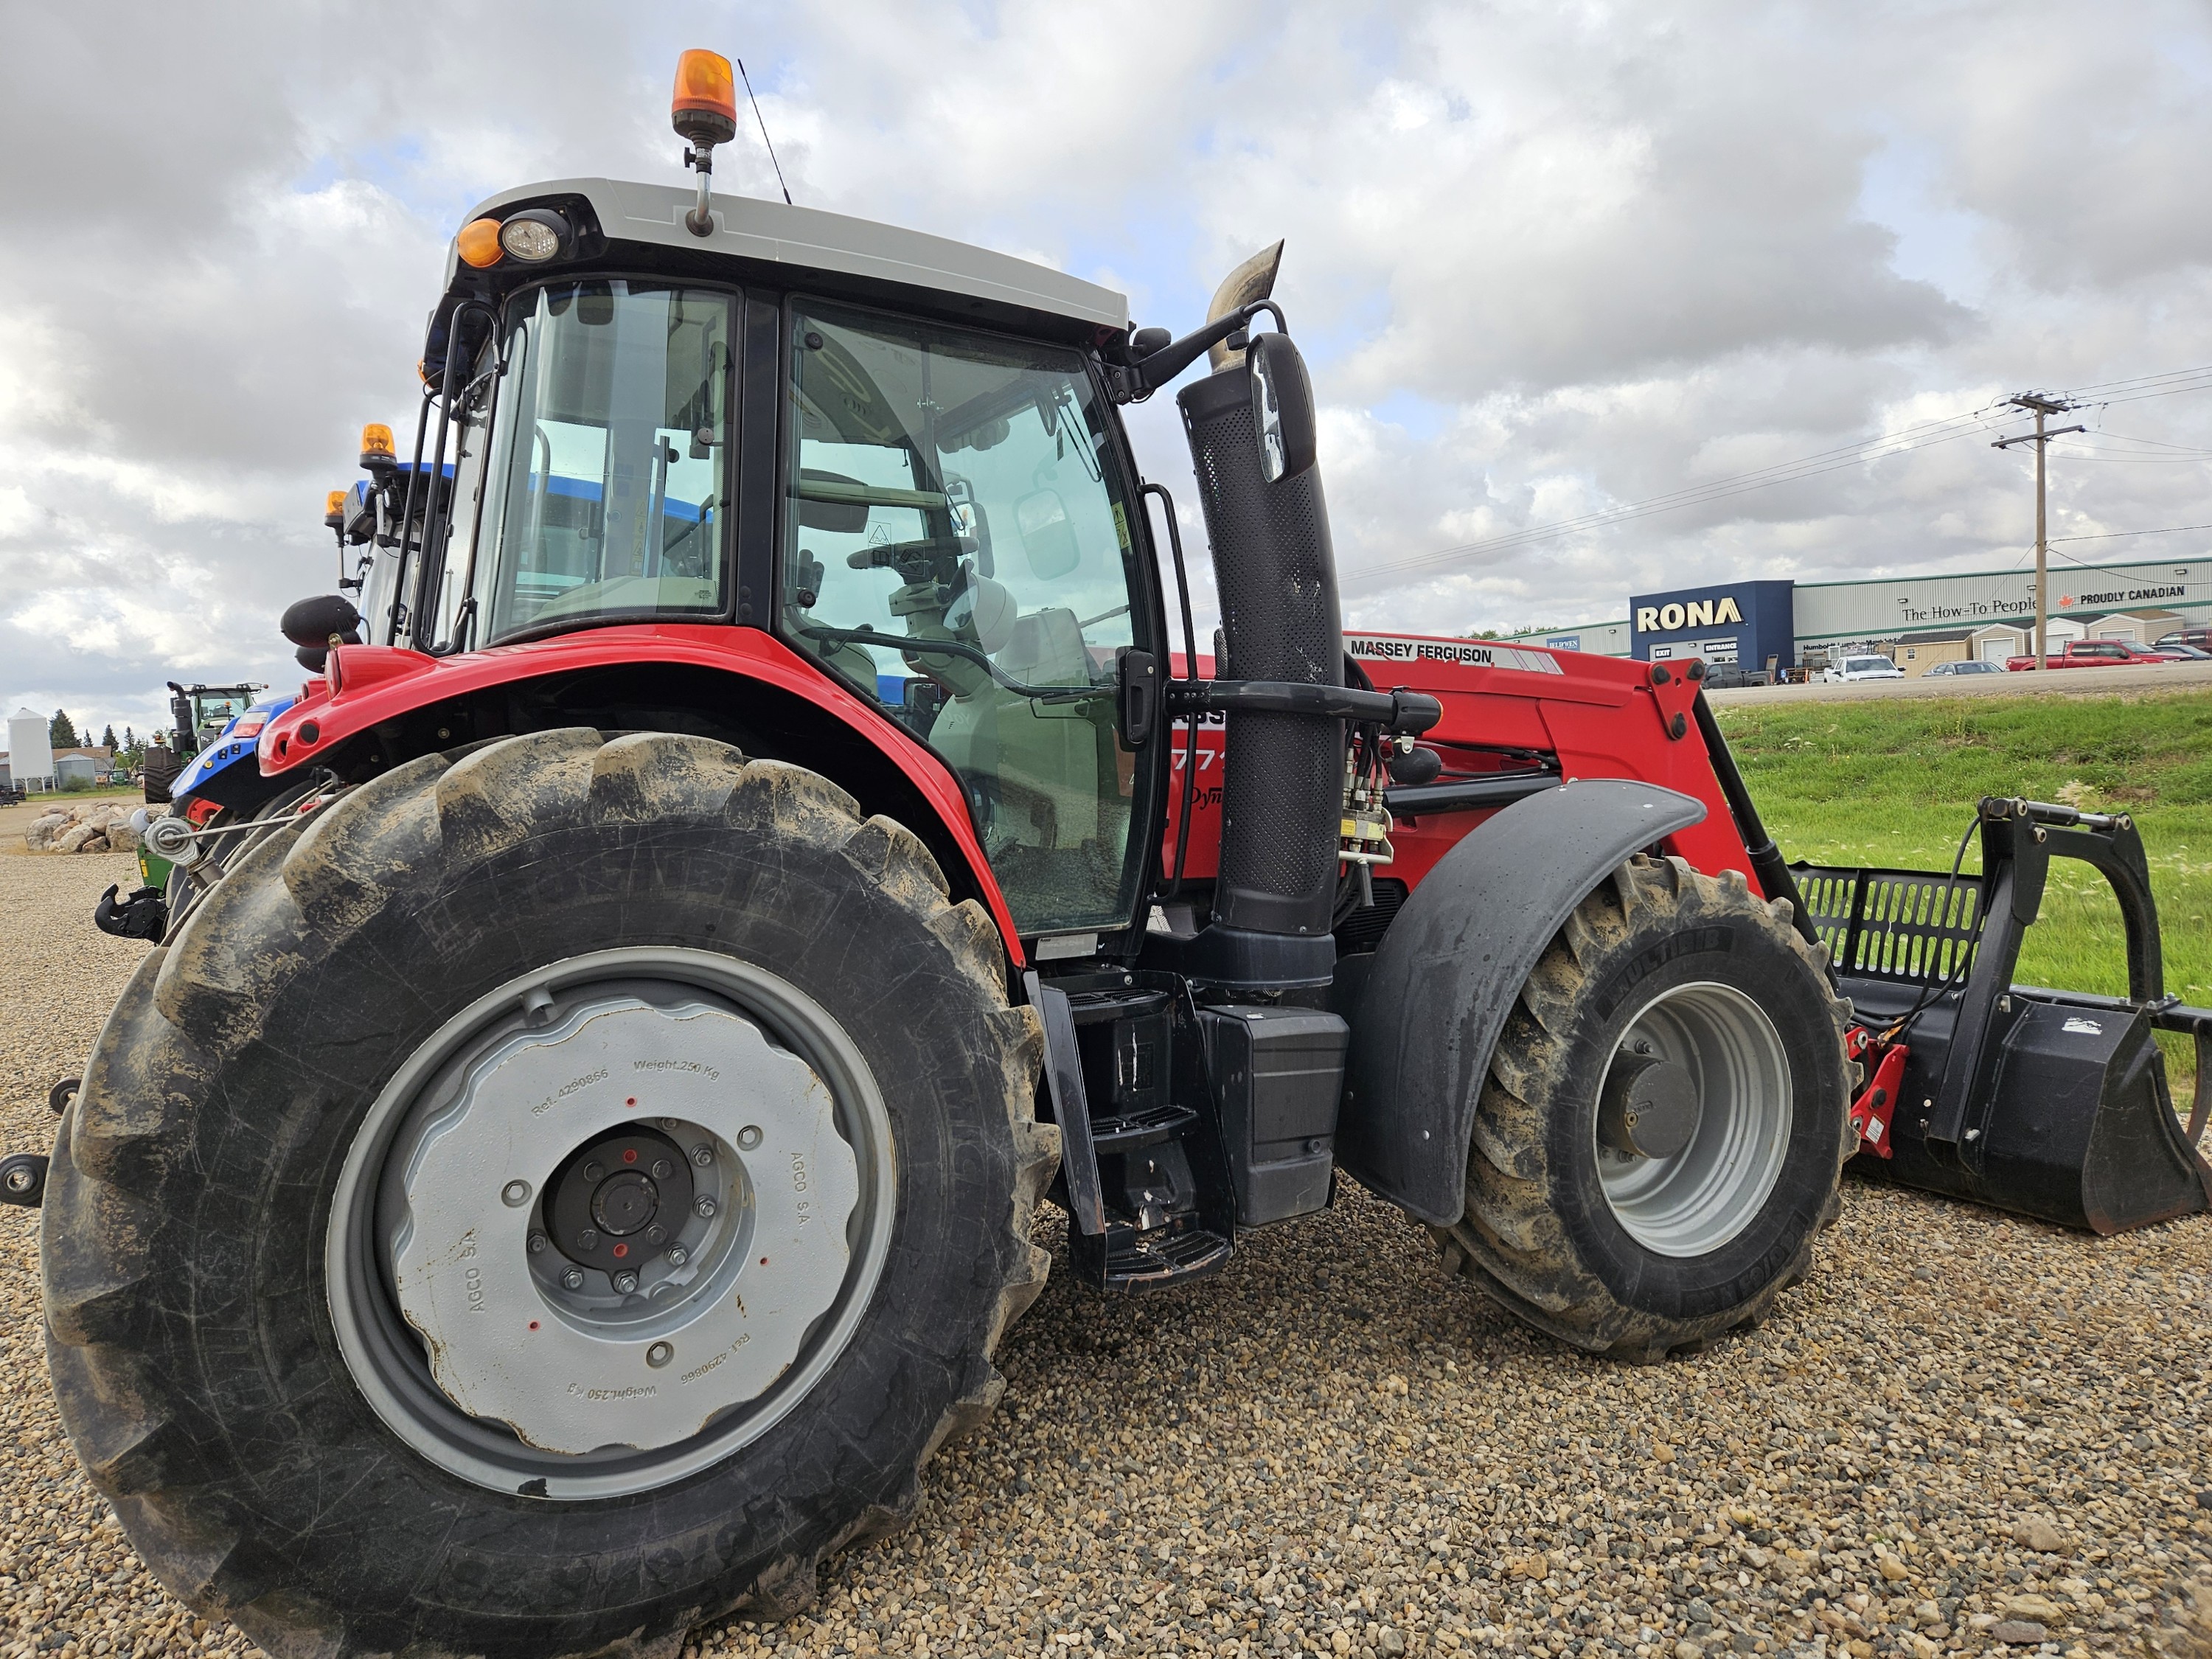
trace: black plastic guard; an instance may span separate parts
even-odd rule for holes
[[[1407,897],[1376,952],[1354,1014],[1337,1147],[1338,1164],[1367,1187],[1431,1224],[1449,1225],[1462,1217],[1473,1116],[1491,1054],[1519,990],[1569,914],[1629,856],[1705,817],[1704,804],[1671,790],[1630,781],[1581,781],[1528,798],[1502,811],[1465,836]]]

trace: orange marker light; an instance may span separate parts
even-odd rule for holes
[[[389,461],[396,459],[393,434],[391,428],[387,424],[372,422],[363,425],[361,436],[362,465],[368,466],[374,459]]]
[[[730,60],[706,49],[684,50],[679,58],[672,102],[672,120],[677,134],[695,144],[715,145],[730,141],[736,131],[735,81]]]
[[[472,222],[462,228],[456,240],[459,258],[466,264],[478,269],[489,268],[499,263],[504,254],[500,241],[501,222],[489,218],[483,218]]]
[[[343,512],[347,496],[347,491],[340,489],[330,491],[327,495],[325,523],[327,528],[337,529],[343,526]]]

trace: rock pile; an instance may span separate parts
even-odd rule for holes
[[[141,846],[141,836],[129,823],[136,806],[111,800],[85,803],[71,806],[53,805],[27,826],[24,833],[26,847],[33,852],[70,853],[135,852]],[[163,809],[156,807],[147,809],[157,816]]]

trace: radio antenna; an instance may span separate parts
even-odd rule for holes
[[[762,134],[763,141],[787,204],[793,205],[787,185],[785,182],[755,95],[741,58],[735,60]]]

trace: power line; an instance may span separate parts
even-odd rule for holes
[[[2112,539],[2184,532],[2193,531],[2212,531],[2212,523],[2117,532],[2107,532],[2048,538],[2051,545],[2062,542]]]
[[[1970,436],[1996,410],[2018,405],[2015,400],[2002,400],[1956,415],[1921,422],[1887,434],[1665,494],[1366,567],[1349,576],[1354,581],[1466,562],[1486,560],[1551,540],[1626,523],[1655,514],[1726,500],[1736,495],[1858,466]],[[2067,407],[2118,404],[2212,388],[2212,365],[2089,384],[2048,397],[2048,401]],[[2071,459],[2114,460],[2124,458],[2081,453]]]
[[[1473,556],[1491,556],[1589,530],[1610,526],[1659,513],[1721,500],[1778,484],[1819,476],[1974,435],[1986,427],[1983,418],[1995,404],[1964,414],[1920,423],[1874,438],[1650,498],[1365,568],[1355,574],[1360,578],[1448,563]]]

